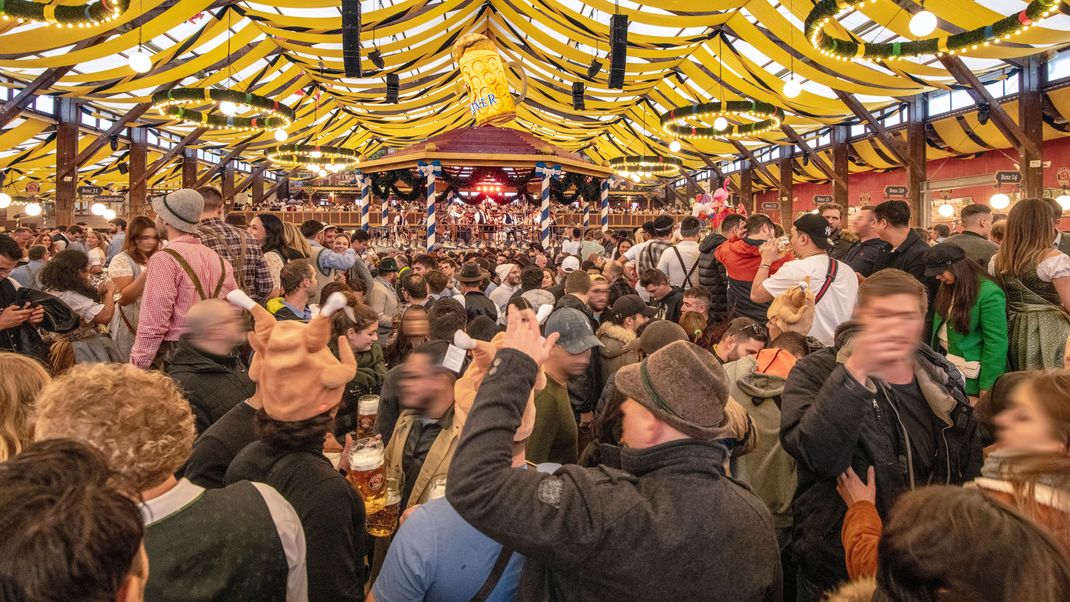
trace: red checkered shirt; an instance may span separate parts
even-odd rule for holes
[[[194,284],[185,271],[170,254],[161,251],[153,254],[147,265],[146,281],[140,309],[136,339],[130,355],[130,363],[147,370],[151,365],[162,341],[177,341],[182,332],[188,310],[201,299]],[[220,255],[206,247],[195,235],[184,235],[172,241],[167,248],[176,251],[186,261],[197,276],[206,295],[211,296],[220,280]],[[217,297],[221,298],[237,288],[232,268],[228,262],[223,260],[224,280]]]
[[[262,304],[266,301],[273,287],[273,282],[260,245],[248,232],[226,223],[221,218],[208,218],[199,222],[198,231],[202,244],[211,249],[230,262],[232,267],[241,265],[241,288],[251,297]],[[245,244],[244,257],[242,253],[242,240]]]

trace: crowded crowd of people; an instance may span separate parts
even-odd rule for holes
[[[716,224],[661,215],[634,232],[569,229],[548,248],[527,239],[449,240],[424,250],[314,220],[293,224],[268,211],[248,220],[227,214],[218,189],[179,190],[152,200],[153,216],[113,220],[107,234],[79,225],[0,235],[0,600],[28,600],[972,600],[1070,601],[1070,257],[1062,249],[1061,206],[1047,199],[1022,199],[1003,218],[983,204],[961,210],[961,232],[912,230],[909,204],[893,200],[860,208],[850,220],[837,205],[824,205],[786,225],[762,215],[729,215]]]

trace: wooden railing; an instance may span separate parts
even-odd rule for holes
[[[262,213],[273,214],[283,221],[299,224],[308,220],[315,220],[349,229],[360,227],[360,213],[356,211],[305,211],[238,211],[234,213],[244,216],[247,222],[253,217]],[[630,212],[626,213],[610,213],[609,218],[609,226],[613,229],[635,229],[663,214],[646,212]],[[559,212],[554,215],[554,228],[558,229],[582,226],[582,212]],[[405,211],[405,223],[408,228],[423,227],[425,215],[418,211]],[[379,228],[383,227],[381,212],[377,210],[369,211],[369,220],[371,228]],[[590,217],[590,228],[600,228],[600,214],[592,210]],[[670,214],[678,224],[687,214]],[[443,228],[443,220],[439,217],[439,229]]]

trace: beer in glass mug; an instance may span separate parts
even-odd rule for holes
[[[387,485],[385,489],[385,505],[378,511],[367,515],[367,532],[371,535],[377,537],[388,537],[392,535],[397,527],[400,514],[401,491],[399,481],[395,479],[387,479]]]
[[[352,446],[349,457],[350,468],[346,477],[364,500],[367,516],[377,512],[386,505],[385,450],[382,441],[374,438],[363,438],[356,441]]]
[[[374,431],[380,399],[379,395],[364,395],[358,398],[357,439],[362,438],[374,436]]]

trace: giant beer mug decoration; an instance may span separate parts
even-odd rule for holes
[[[515,118],[516,105],[524,100],[527,88],[527,79],[518,62],[504,62],[496,47],[490,39],[480,33],[470,33],[460,37],[454,45],[452,53],[460,69],[471,112],[475,118],[477,125],[501,125],[507,123]],[[506,67],[515,68],[521,77],[521,92],[515,101],[509,90]]]

